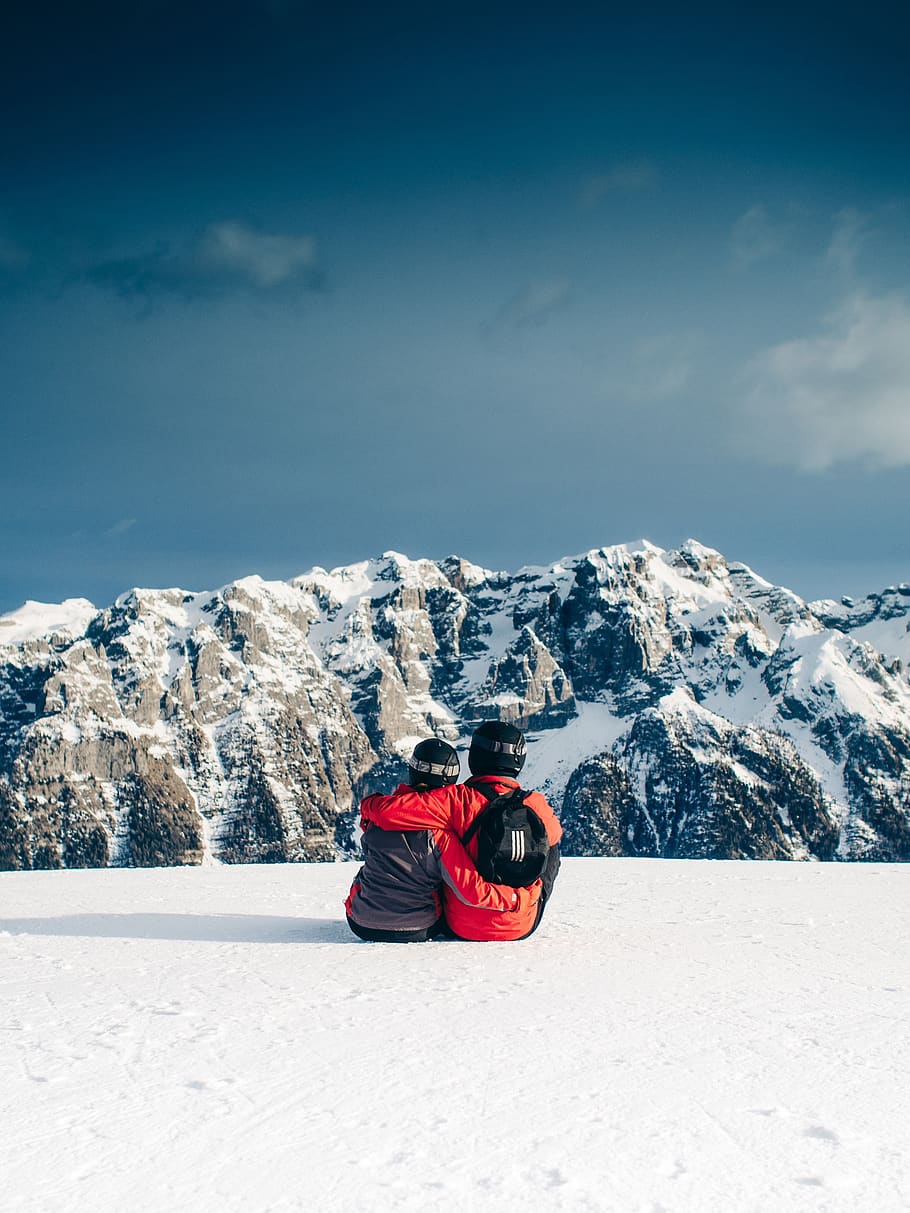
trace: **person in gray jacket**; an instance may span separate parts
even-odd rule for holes
[[[348,924],[357,937],[374,942],[423,942],[445,931],[440,890],[444,876],[431,830],[385,830],[364,822],[362,844],[364,863],[356,876],[345,904]],[[436,737],[418,743],[409,761],[408,786],[415,790],[428,790],[446,786],[457,781],[460,771],[457,753],[451,745]]]

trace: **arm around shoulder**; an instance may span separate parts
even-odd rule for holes
[[[402,784],[394,793],[387,795],[377,793],[365,798],[360,807],[361,815],[365,820],[385,829],[409,829],[444,828],[449,824],[450,812],[446,787],[426,792],[418,792]]]
[[[512,912],[527,909],[536,903],[540,895],[542,886],[539,880],[529,887],[521,888],[489,883],[479,873],[474,862],[456,835],[450,830],[435,832],[434,836],[440,859],[440,865],[445,883],[464,905],[496,912]]]

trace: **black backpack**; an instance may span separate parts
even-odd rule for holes
[[[480,874],[486,881],[518,888],[529,885],[541,876],[546,866],[550,847],[544,823],[538,814],[524,803],[529,791],[517,788],[498,794],[482,785],[470,784],[472,788],[482,793],[489,802],[471,823],[462,840],[465,847],[476,833],[478,840],[477,867]]]

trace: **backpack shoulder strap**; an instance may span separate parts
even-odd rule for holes
[[[467,781],[468,786],[473,790],[480,792],[486,798],[488,802],[491,802],[499,797],[503,793],[498,793],[494,791],[487,785]]]

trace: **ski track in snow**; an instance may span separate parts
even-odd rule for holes
[[[354,939],[343,920],[341,904],[356,864],[5,874],[0,877],[0,1209],[17,1213],[77,1211],[485,1210],[525,1204],[556,1211],[905,1210],[910,1204],[908,1041],[910,926],[909,869],[898,866],[567,859],[544,924],[531,940],[510,944],[369,945]]]

